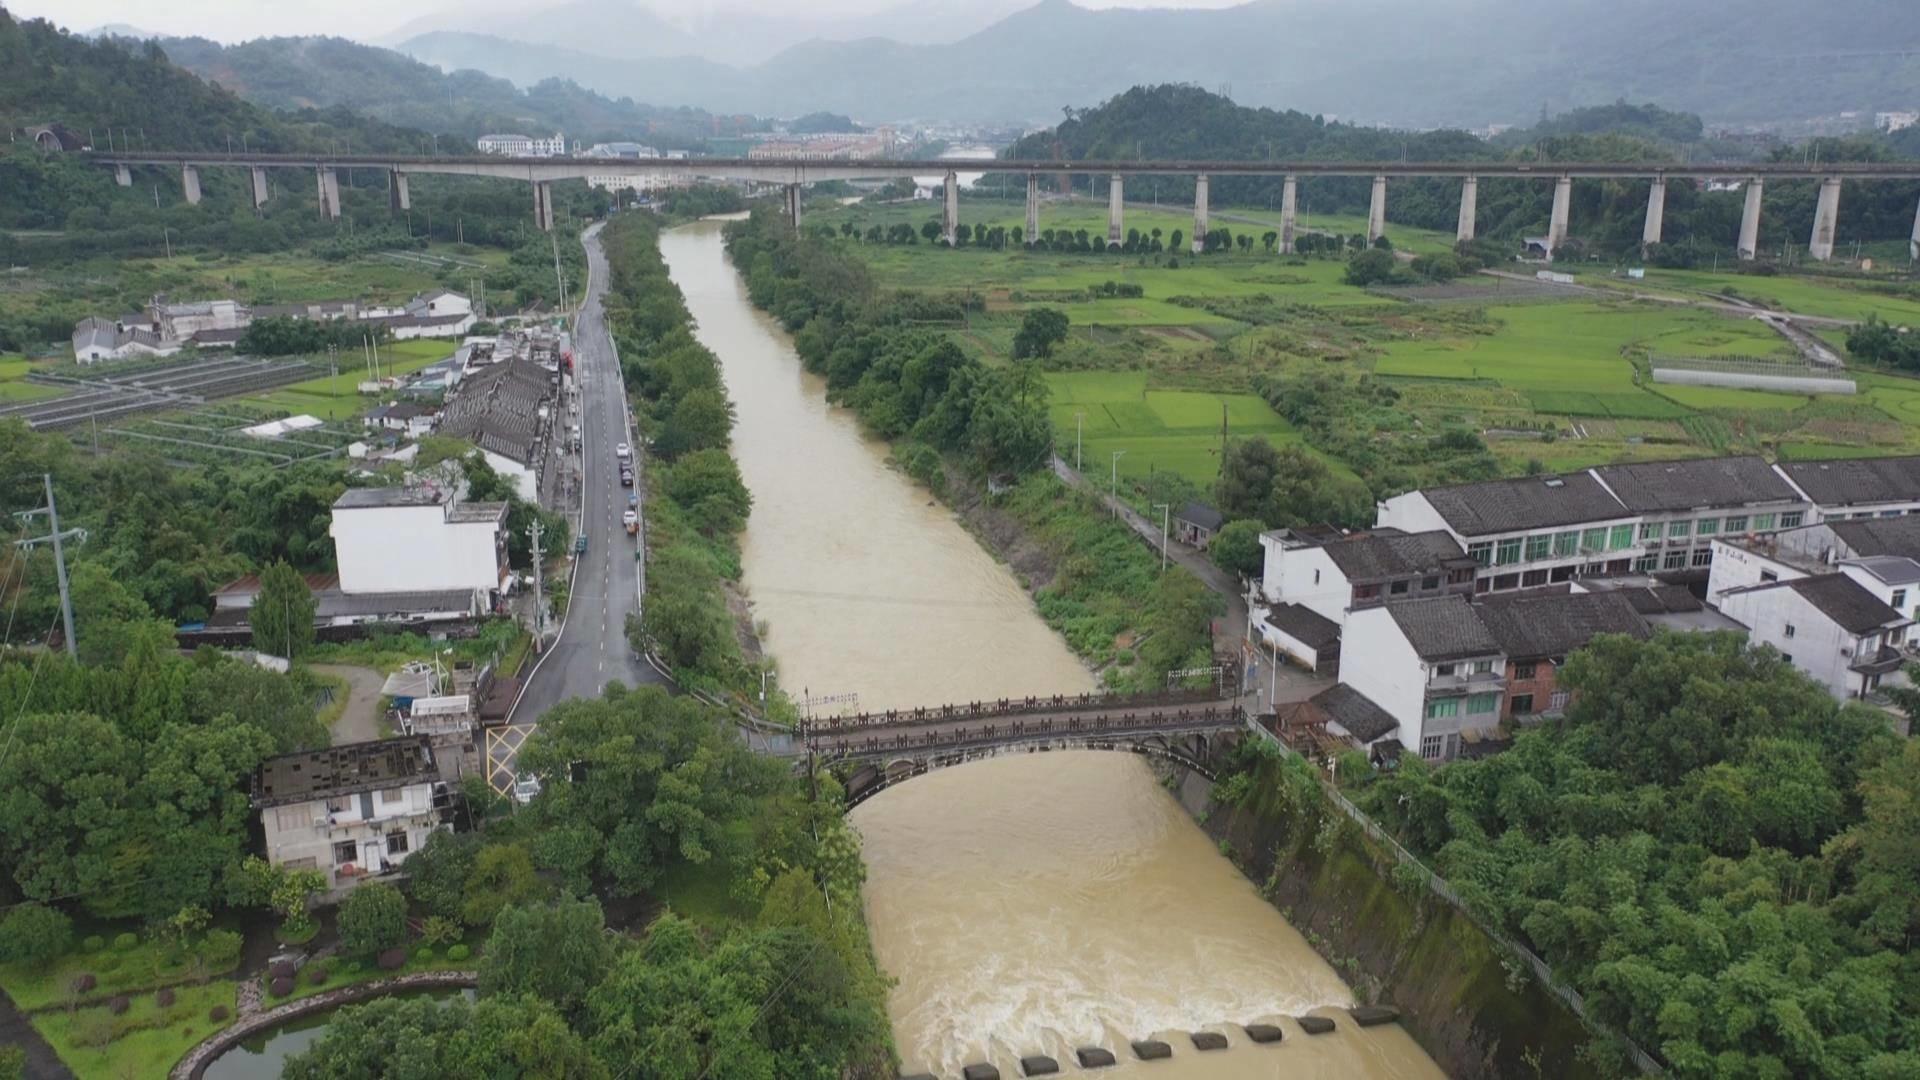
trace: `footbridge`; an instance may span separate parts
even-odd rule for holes
[[[1085,695],[1023,698],[866,714],[803,723],[799,733],[813,763],[834,767],[846,777],[848,809],[893,785],[937,769],[1004,753],[1033,753],[1075,749],[1115,750],[1168,760],[1213,780],[1208,761],[1220,740],[1235,739],[1250,723],[1238,699],[1207,692],[1178,692],[1137,695]]]
[[[1667,180],[1738,182],[1746,193],[1736,254],[1742,259],[1754,259],[1759,248],[1763,190],[1767,181],[1812,180],[1820,184],[1808,254],[1817,261],[1832,258],[1843,182],[1920,180],[1920,162],[1428,162],[1175,160],[1171,161],[1082,161],[913,159],[851,160],[801,156],[624,159],[484,156],[240,154],[110,151],[88,153],[85,160],[113,169],[121,186],[131,186],[133,167],[178,169],[186,201],[201,202],[200,169],[211,167],[248,169],[252,204],[259,209],[269,198],[268,170],[310,170],[323,216],[340,218],[340,171],[369,170],[386,174],[390,205],[396,212],[410,208],[409,176],[419,174],[486,176],[530,183],[536,224],[549,231],[554,225],[551,183],[564,180],[643,178],[666,182],[708,179],[784,186],[789,218],[799,227],[802,187],[815,182],[944,177],[943,221],[945,242],[954,243],[959,216],[958,173],[1024,174],[1027,182],[1026,243],[1039,234],[1040,176],[1105,176],[1109,187],[1108,245],[1118,246],[1123,236],[1125,176],[1187,175],[1195,178],[1193,251],[1200,253],[1208,227],[1208,176],[1283,176],[1279,253],[1292,253],[1297,231],[1297,183],[1312,177],[1371,177],[1367,240],[1383,234],[1389,179],[1413,177],[1453,178],[1461,183],[1457,240],[1472,240],[1477,226],[1477,183],[1482,177],[1551,182],[1554,186],[1546,244],[1549,258],[1568,236],[1574,181],[1651,180],[1642,244],[1661,243]],[[1917,207],[1911,250],[1920,259],[1920,211]]]

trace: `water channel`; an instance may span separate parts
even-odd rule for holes
[[[930,774],[870,799],[854,813],[869,867],[868,914],[879,961],[897,981],[888,1007],[905,1068],[955,1078],[964,1064],[988,1059],[1015,1077],[1020,1054],[1049,1053],[1070,1070],[1074,1047],[1093,1044],[1115,1051],[1123,1064],[1102,1077],[1180,1080],[1266,1080],[1283,1075],[1427,1078],[1443,1075],[1397,1024],[1360,1031],[1342,1018],[1337,1033],[1311,1039],[1290,1023],[1278,1048],[1247,1045],[1237,1024],[1331,1010],[1354,1000],[1339,977],[1208,841],[1140,759],[1118,754],[1083,752],[998,758]],[[1094,678],[1040,618],[1022,589],[939,504],[886,464],[886,447],[861,435],[855,416],[826,404],[821,379],[805,374],[779,325],[753,308],[722,250],[719,222],[703,222],[664,233],[662,252],[698,323],[698,337],[719,356],[738,415],[734,451],[755,501],[743,547],[745,580],[786,688],[819,696],[858,694],[863,709],[1089,689]],[[1159,1034],[1177,1048],[1172,1063],[1130,1064],[1125,1042]],[[1234,1045],[1228,1052],[1199,1055],[1181,1033],[1205,1028],[1225,1032]]]

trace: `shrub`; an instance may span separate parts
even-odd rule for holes
[[[114,1015],[121,1015],[127,1012],[130,1007],[130,999],[125,995],[116,995],[108,1001],[108,1009]]]
[[[348,960],[341,968],[344,974],[350,976],[357,975],[363,970],[363,966],[359,960]]]
[[[50,964],[70,948],[72,940],[71,920],[61,911],[36,903],[27,903],[16,907],[0,921],[0,962],[15,963],[40,969]]]
[[[338,924],[342,945],[347,952],[360,956],[373,955],[404,945],[406,939],[406,900],[399,890],[389,885],[376,883],[361,886],[350,894],[340,906]]]
[[[98,956],[94,961],[94,965],[99,971],[106,972],[116,971],[121,966],[121,956],[110,952],[106,952]]]
[[[424,961],[432,959],[435,951],[429,946],[423,946],[413,950],[413,957],[417,960]]]
[[[383,970],[396,970],[405,964],[407,957],[407,949],[400,947],[388,949],[380,953],[376,960],[377,966]]]
[[[222,1023],[229,1017],[230,1013],[227,1007],[223,1005],[215,1005],[209,1011],[208,1015],[210,1022],[217,1023]]]
[[[292,978],[297,972],[296,965],[290,960],[283,959],[272,962],[267,970],[272,978]]]
[[[463,932],[460,924],[451,918],[435,915],[424,920],[420,933],[421,939],[425,944],[435,946],[448,944],[458,941]]]
[[[176,996],[175,991],[171,988],[162,988],[156,994],[156,1001],[159,1006],[163,1008],[172,1006],[175,1002]]]
[[[75,976],[70,983],[71,990],[75,993],[82,994],[92,991],[97,986],[98,981],[95,975],[91,973],[82,973]]]
[[[275,998],[283,998],[291,994],[294,987],[294,980],[286,977],[275,977],[269,985],[269,991]]]
[[[207,933],[199,948],[200,957],[210,971],[227,971],[238,963],[243,943],[242,937],[238,932],[216,929]]]
[[[449,960],[457,962],[467,960],[471,954],[470,947],[463,943],[452,945],[447,951],[447,956]]]
[[[117,951],[129,951],[138,946],[138,936],[131,932],[124,932],[114,937],[113,946]]]
[[[328,973],[324,965],[311,965],[307,973],[307,978],[310,985],[315,986],[324,985],[328,979]]]
[[[77,1045],[90,1048],[104,1047],[113,1040],[115,1025],[110,1017],[96,1011],[90,1010],[75,1019],[72,1038]]]
[[[105,939],[99,935],[89,935],[82,940],[81,947],[84,952],[91,953],[97,953],[105,947]]]

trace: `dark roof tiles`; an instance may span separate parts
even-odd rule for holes
[[[1920,500],[1920,456],[1782,462],[1779,467],[1794,484],[1815,502],[1828,506],[1885,502]]]
[[[1632,516],[1590,473],[1581,472],[1560,476],[1540,476],[1464,484],[1424,490],[1425,498],[1458,534],[1471,536],[1582,524]]]
[[[1463,550],[1450,534],[1440,530],[1409,534],[1392,530],[1347,538],[1325,544],[1322,549],[1350,581],[1357,581],[1424,573],[1436,572],[1451,565],[1467,563],[1468,559]]]
[[[1497,654],[1502,651],[1499,643],[1485,627],[1467,600],[1458,594],[1441,597],[1390,603],[1385,607],[1416,653],[1424,660],[1442,661]]]
[[[1593,470],[1628,510],[1637,513],[1682,511],[1699,508],[1802,501],[1799,493],[1757,455],[1658,462],[1641,462],[1602,466]]]
[[[1393,732],[1398,726],[1398,721],[1364,694],[1345,683],[1337,683],[1309,699],[1331,720],[1336,722],[1354,738],[1363,744],[1370,743]]]

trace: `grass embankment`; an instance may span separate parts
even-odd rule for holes
[[[155,992],[131,996],[127,1012],[115,1016],[105,1005],[69,1011],[59,1010],[33,1017],[35,1027],[69,1068],[82,1079],[119,1080],[126,1077],[163,1077],[191,1048],[233,1023],[237,983],[222,979],[207,984],[176,987],[171,1005],[161,1005]],[[225,1009],[222,1020],[211,1019],[215,1008]]]
[[[1230,430],[1281,444],[1303,440],[1361,474],[1380,496],[1404,487],[1479,476],[1475,456],[1433,452],[1449,432],[1483,438],[1494,470],[1566,469],[1611,461],[1757,452],[1795,457],[1920,452],[1920,382],[1882,373],[1852,372],[1862,391],[1853,397],[1654,384],[1648,366],[1651,355],[1793,361],[1792,348],[1764,325],[1735,313],[1579,293],[1541,294],[1489,278],[1460,278],[1445,302],[1422,302],[1348,285],[1342,260],[1252,253],[1118,255],[962,247],[869,243],[866,229],[902,223],[918,228],[938,210],[922,203],[851,207],[812,214],[809,228],[825,227],[887,287],[938,290],[977,300],[961,317],[927,324],[991,367],[1008,364],[1023,313],[1039,305],[1067,313],[1073,332],[1047,363],[1054,393],[1049,412],[1060,445],[1072,445],[1075,412],[1088,412],[1084,458],[1090,474],[1107,469],[1111,450],[1126,449],[1120,471],[1136,478],[1164,466],[1206,487],[1217,473],[1218,399],[1228,400]],[[1920,322],[1920,297],[1909,284],[1830,276],[1650,270],[1644,282],[1581,274],[1587,281],[1704,300],[1707,292],[1734,294],[1808,314]],[[1319,377],[1376,375],[1392,395],[1352,412],[1366,428],[1333,442],[1237,400],[1269,380]],[[1041,225],[1105,238],[1104,203],[1045,204]],[[961,219],[977,226],[1024,224],[1023,203],[984,199],[962,202]],[[1127,228],[1192,230],[1189,209],[1128,207]],[[1217,396],[1203,433],[1197,409],[1155,407],[1157,394],[1203,391]],[[1268,220],[1265,210],[1214,207],[1214,224],[1258,237],[1266,230],[1231,219]],[[1388,237],[1413,252],[1448,247],[1446,236],[1390,227]],[[1309,215],[1309,224],[1345,234],[1365,227],[1351,215]],[[1141,375],[1145,382],[1073,381],[1081,373]],[[1099,408],[1123,397],[1130,406],[1117,413]],[[1106,295],[1108,281],[1140,295]]]

